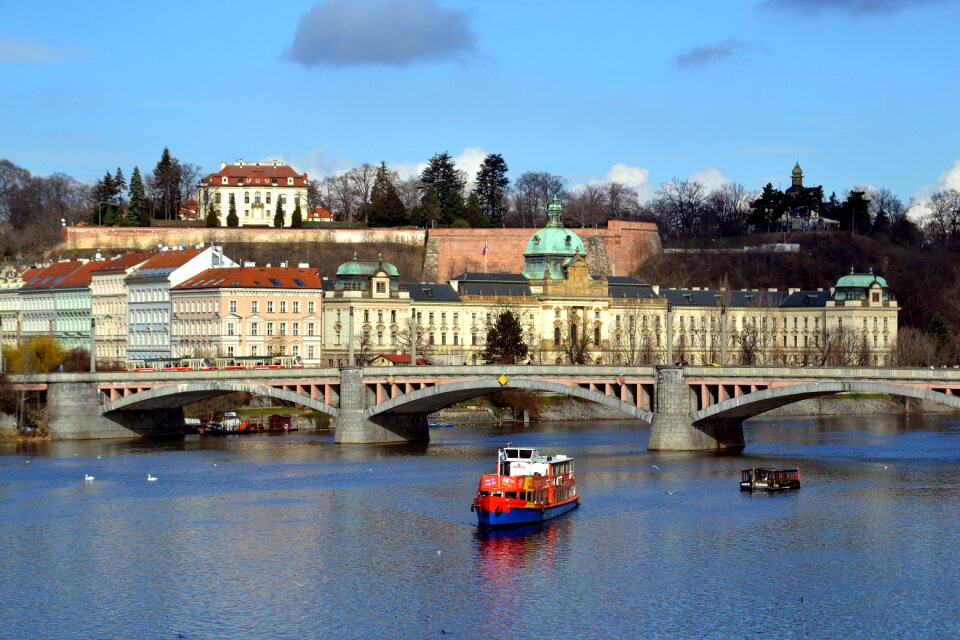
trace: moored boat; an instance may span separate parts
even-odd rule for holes
[[[499,450],[496,474],[481,476],[477,495],[470,509],[477,514],[479,526],[492,528],[532,524],[545,521],[579,507],[579,495],[576,487],[573,458],[563,455],[544,456],[535,448],[509,446]]]
[[[787,469],[763,468],[756,467],[748,469],[741,470],[740,491],[779,491],[791,489],[797,489],[801,487],[799,469],[793,468]]]

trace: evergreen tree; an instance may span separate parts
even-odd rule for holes
[[[297,199],[294,210],[291,216],[291,228],[303,228],[303,221],[300,203]]]
[[[478,196],[481,209],[489,222],[488,226],[501,227],[504,223],[504,215],[507,207],[506,196],[509,185],[509,180],[506,176],[508,167],[501,154],[488,154],[478,170],[474,192]]]
[[[483,210],[480,199],[476,191],[473,191],[468,198],[464,214],[464,218],[472,228],[482,228],[491,227],[490,222]]]
[[[207,212],[205,220],[207,227],[218,227],[220,223],[218,217],[214,208],[213,203],[209,203],[207,208]]]
[[[276,228],[284,228],[284,219],[283,198],[282,194],[277,196],[276,209],[273,222],[273,226]]]
[[[381,162],[371,190],[371,201],[366,205],[365,216],[370,226],[401,226],[407,222],[407,211],[394,186],[385,162]]]
[[[115,200],[118,209],[122,210],[123,202],[123,194],[127,189],[127,183],[122,172],[121,168],[118,167],[113,178],[114,186],[116,191]]]
[[[758,232],[769,232],[781,217],[785,210],[784,195],[782,191],[773,188],[770,182],[763,189],[760,196],[750,205],[751,211],[748,222]]]
[[[237,215],[236,205],[235,198],[235,194],[231,192],[229,199],[229,209],[227,219],[227,227],[239,227],[239,219]]]
[[[179,191],[182,169],[179,161],[171,155],[168,148],[164,147],[161,158],[154,169],[154,180],[155,202],[159,212],[164,219],[171,219],[177,216],[179,209]]]
[[[462,216],[464,179],[461,173],[457,170],[454,162],[447,152],[443,152],[432,157],[420,177],[425,199],[431,188],[435,190],[441,210],[439,218],[448,223],[457,218]],[[451,192],[456,192],[458,197],[450,196]]]
[[[429,187],[424,194],[419,208],[418,215],[420,221],[428,228],[440,219],[441,215],[441,206],[437,191],[434,187]]]
[[[147,212],[147,207],[145,191],[139,168],[135,165],[129,184],[129,194],[128,219],[137,221],[143,226],[143,220]],[[149,223],[149,217],[147,214],[146,218]]]
[[[482,356],[488,363],[503,364],[515,364],[523,360],[528,355],[528,348],[523,339],[523,332],[519,316],[511,310],[500,311],[496,317],[495,322],[488,328],[486,336],[486,346]]]

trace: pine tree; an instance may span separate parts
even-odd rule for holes
[[[227,227],[239,227],[239,219],[237,215],[235,198],[235,194],[231,192],[229,199],[229,210],[227,218]]]
[[[457,170],[454,162],[447,152],[443,152],[432,157],[420,176],[422,187],[425,191],[424,198],[428,189],[435,189],[440,207],[442,212],[439,218],[448,223],[457,218],[462,216],[464,179],[461,173]],[[451,192],[455,192],[459,197],[451,196]]]
[[[434,187],[429,187],[422,197],[419,209],[419,217],[425,227],[429,228],[440,219],[441,213],[441,206],[437,191]]]
[[[297,199],[294,210],[291,217],[291,228],[303,228],[303,221],[300,203]]]
[[[490,222],[484,212],[477,192],[473,190],[468,198],[464,214],[464,218],[472,228],[483,228],[490,227]]]
[[[276,228],[283,228],[284,224],[284,219],[283,198],[282,194],[278,194],[277,199],[276,207],[276,211],[274,217],[273,226]]]
[[[122,172],[121,168],[117,167],[113,180],[116,192],[115,199],[118,209],[122,209],[123,201],[123,194],[127,189],[127,183]]]
[[[213,203],[209,203],[207,208],[207,212],[205,220],[207,227],[218,227],[220,223],[218,217],[214,208]]]
[[[474,191],[478,197],[483,211],[492,226],[502,227],[507,204],[506,196],[510,181],[506,176],[508,167],[501,154],[488,154],[482,163],[476,177],[476,185]]]
[[[149,226],[149,218],[147,210],[146,195],[139,168],[135,165],[129,184],[129,194],[128,217],[131,220],[135,220],[143,226]],[[146,215],[147,224],[144,225],[143,219]]]
[[[161,158],[154,169],[154,188],[156,199],[156,204],[164,219],[170,219],[176,217],[179,210],[179,192],[181,173],[181,166],[178,160],[171,155],[168,148],[164,147]]]
[[[371,201],[366,206],[365,216],[370,226],[402,226],[407,220],[407,212],[394,186],[385,162],[380,163],[371,192]]]
[[[515,364],[524,359],[528,353],[528,347],[523,339],[523,332],[518,315],[511,310],[500,311],[492,325],[488,328],[486,338],[486,346],[482,356],[488,363],[501,364]]]

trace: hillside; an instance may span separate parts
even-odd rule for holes
[[[861,273],[870,268],[887,279],[893,294],[902,307],[901,324],[926,329],[935,314],[940,314],[953,327],[960,327],[960,284],[957,279],[956,254],[943,249],[929,250],[883,242],[868,237],[831,232],[787,234],[786,242],[800,244],[799,253],[720,253],[714,252],[662,253],[652,257],[638,268],[636,275],[645,281],[667,287],[717,287],[725,277],[731,288],[820,288],[833,286],[838,278],[849,272],[852,267]],[[727,248],[784,241],[782,233],[768,236],[756,235],[725,239]]]

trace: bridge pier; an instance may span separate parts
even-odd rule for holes
[[[715,421],[694,427],[691,421],[690,414],[689,390],[684,383],[682,366],[657,366],[656,371],[656,397],[647,450],[656,451],[686,451],[728,449],[742,449],[744,445],[742,423],[735,421]]]
[[[417,441],[429,441],[429,433],[426,414],[411,413],[399,414],[383,414],[371,417],[369,413],[367,391],[363,382],[363,369],[359,367],[346,367],[340,370],[340,404],[336,424],[335,443],[343,444],[395,443]]]
[[[100,412],[100,394],[97,382],[78,381],[49,384],[47,392],[47,421],[51,438],[59,440],[75,439],[126,438],[183,434],[184,416],[182,408],[114,411],[106,414]]]

